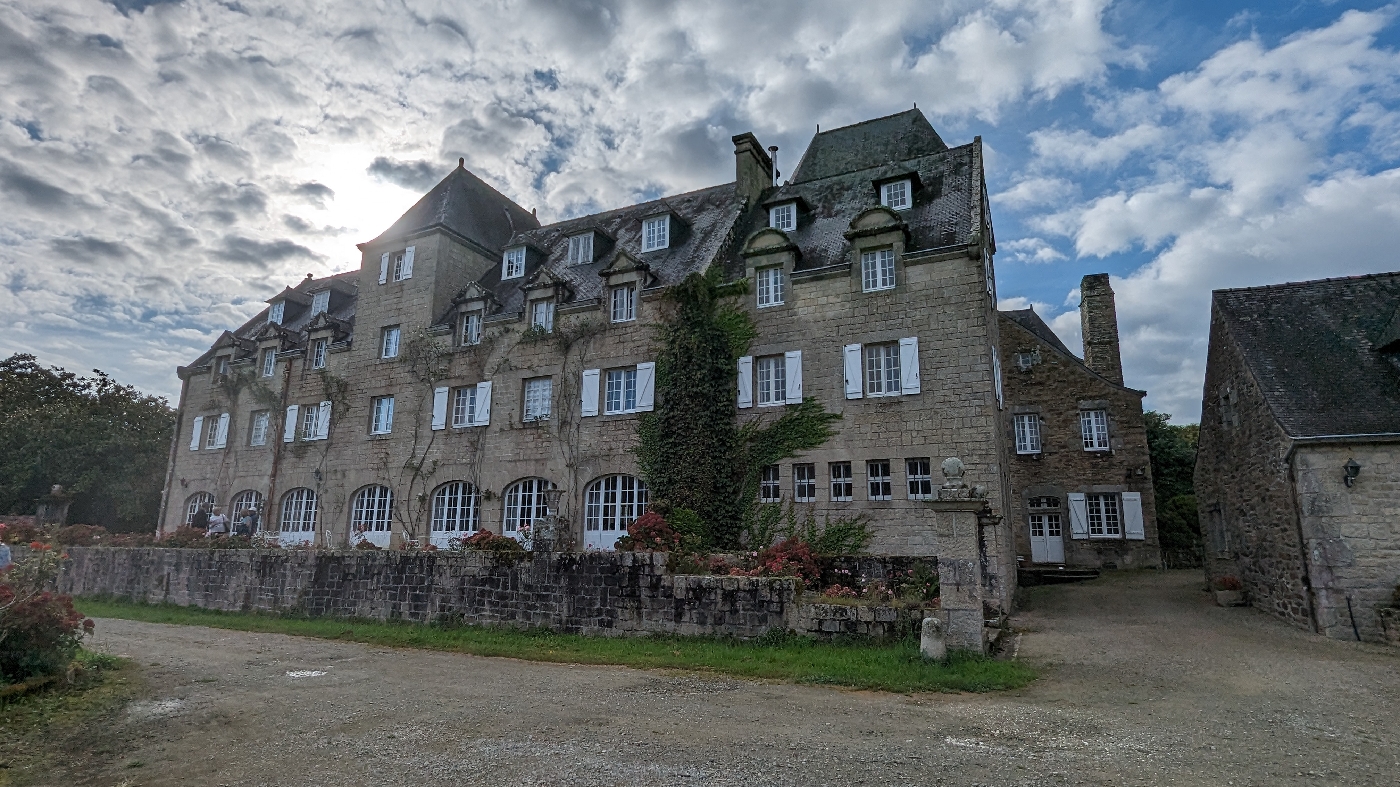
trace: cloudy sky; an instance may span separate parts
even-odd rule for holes
[[[1114,274],[1128,382],[1149,391],[1148,405],[1190,422],[1198,416],[1210,289],[1399,269],[1392,252],[1400,245],[1400,9],[1380,2],[1123,0],[983,0],[699,2],[417,2],[413,0],[0,1],[0,353],[23,351],[77,371],[98,367],[154,393],[176,395],[175,366],[193,359],[221,332],[259,311],[265,298],[305,275],[344,271],[359,264],[354,244],[377,235],[463,156],[471,169],[547,221],[733,179],[731,135],[751,129],[790,166],[819,125],[829,128],[919,105],[950,145],[983,136],[999,247],[998,272],[1004,306],[1032,304],[1077,348],[1077,282],[1087,272]]]

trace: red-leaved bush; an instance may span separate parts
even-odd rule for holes
[[[496,534],[488,530],[480,530],[470,536],[461,540],[462,548],[489,551],[500,553],[524,552],[524,548],[516,539],[506,536]]]
[[[1215,580],[1215,589],[1222,591],[1243,591],[1243,586],[1240,580],[1233,576],[1222,576]]]
[[[33,677],[63,672],[76,655],[83,632],[92,630],[93,622],[74,609],[70,596],[44,592],[8,606],[0,616],[0,676],[11,682],[19,682]],[[9,585],[0,585],[0,608],[14,601],[14,593]]]
[[[628,527],[628,535],[617,541],[616,549],[624,551],[647,551],[670,552],[676,551],[681,546],[682,536],[659,514],[649,511],[638,518]]]
[[[755,554],[756,567],[747,571],[737,568],[731,570],[730,575],[793,577],[797,577],[811,585],[818,583],[822,574],[810,545],[797,539],[788,539],[778,544],[767,548]]]

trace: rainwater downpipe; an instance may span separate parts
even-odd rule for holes
[[[287,414],[291,372],[291,359],[285,361],[280,412],[283,417],[283,435],[271,434],[276,446],[273,457],[269,480],[268,492],[264,508],[264,514],[261,519],[261,525],[264,530],[272,529],[272,516],[275,509],[277,478],[280,461],[285,445],[284,435],[287,427],[285,421]]]

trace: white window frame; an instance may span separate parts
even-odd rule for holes
[[[229,373],[230,365],[230,356],[220,356],[216,358],[214,366],[214,374],[216,378],[227,377]]]
[[[303,487],[290,490],[283,495],[279,528],[281,533],[306,533],[315,531],[318,511],[318,499],[314,490]]]
[[[862,292],[873,292],[889,290],[896,286],[895,257],[894,249],[889,247],[864,251],[861,254]]]
[[[668,213],[663,215],[651,217],[643,220],[641,252],[649,252],[669,248],[670,230],[670,223],[671,217]]]
[[[478,388],[475,384],[452,389],[452,427],[457,428],[463,428],[475,425],[476,421],[476,405]]]
[[[891,464],[889,460],[867,460],[867,499],[871,501],[892,501],[892,485]]]
[[[281,324],[285,317],[285,300],[278,300],[271,304],[269,308],[267,322],[270,324]]]
[[[1123,539],[1123,507],[1118,493],[1085,494],[1085,510],[1089,539]]]
[[[522,420],[526,422],[548,421],[552,413],[552,377],[538,377],[524,380]]]
[[[636,367],[607,370],[605,380],[604,415],[628,414],[637,412],[638,392],[638,371]]]
[[[781,477],[780,464],[764,465],[761,470],[759,497],[760,502],[769,503],[781,502]]]
[[[393,492],[389,487],[382,485],[370,485],[356,492],[352,500],[350,531],[352,539],[367,540],[367,534],[376,533],[391,533],[393,521]]]
[[[501,279],[506,280],[519,278],[524,275],[526,264],[526,247],[515,247],[505,250],[503,255]]]
[[[787,401],[786,359],[784,355],[775,355],[755,358],[756,376],[756,404],[761,407],[784,405]]]
[[[207,450],[220,447],[218,444],[218,435],[221,418],[216,416],[205,419],[206,435],[204,448]]]
[[[912,206],[912,182],[909,178],[881,184],[881,205],[896,210],[905,210]]]
[[[1110,444],[1107,411],[1102,409],[1080,410],[1080,420],[1083,450],[1091,452],[1104,452],[1110,450]]]
[[[327,312],[329,304],[330,294],[330,290],[323,290],[312,294],[311,316],[313,317],[321,313]]]
[[[772,206],[769,210],[769,227],[787,232],[795,231],[797,223],[797,205],[794,201]]]
[[[194,516],[200,507],[207,506],[211,512],[215,505],[216,500],[213,494],[208,492],[197,492],[188,498],[185,505],[186,513],[184,521],[184,526],[190,526]]]
[[[482,310],[472,310],[463,313],[462,320],[461,342],[462,346],[473,346],[481,343],[483,315]]]
[[[1042,453],[1042,445],[1039,413],[1013,414],[1015,445],[1015,452],[1019,455],[1033,455]]]
[[[270,423],[270,410],[256,411],[251,415],[249,445],[252,446],[263,446],[267,444],[267,440]]]
[[[594,232],[588,232],[568,237],[567,263],[571,265],[578,265],[593,263],[593,248]]]
[[[326,365],[326,360],[329,341],[327,338],[320,338],[312,341],[311,360],[311,369],[324,369]]]
[[[631,283],[615,286],[610,289],[610,322],[615,323],[629,322],[636,320],[636,284]]]
[[[831,502],[849,502],[853,500],[853,474],[852,463],[848,461],[832,462],[828,465],[829,473]]]
[[[649,500],[649,494],[643,480],[629,475],[616,474],[597,479],[587,487],[585,498],[585,533],[616,533],[623,536],[632,523],[644,513]],[[585,541],[596,541],[585,534]],[[603,548],[611,548],[606,542]]]
[[[275,373],[276,357],[276,350],[273,348],[266,348],[261,352],[263,353],[260,373],[262,377],[267,378],[273,377]]]
[[[542,478],[526,478],[511,484],[502,495],[504,501],[502,527],[503,535],[518,539],[522,538],[520,527],[524,525],[533,527],[534,523],[547,516],[548,512],[543,492],[554,487],[552,483]]]
[[[539,299],[531,302],[530,328],[539,328],[545,332],[552,332],[554,326],[555,304],[553,299]]]
[[[764,308],[785,304],[783,269],[780,265],[758,269],[755,273],[756,287],[756,303],[758,308]]]
[[[309,441],[316,439],[317,432],[320,416],[320,405],[314,404],[312,405],[303,405],[299,411],[299,424],[298,435],[300,440]]]
[[[815,465],[811,463],[796,463],[792,465],[793,471],[793,498],[795,502],[811,503],[816,501],[816,491],[817,487]]]
[[[394,414],[394,403],[395,397],[391,395],[372,397],[371,408],[371,414],[370,435],[385,435],[392,433]]]
[[[435,490],[432,497],[431,520],[431,531],[435,536],[441,533],[474,533],[479,529],[480,517],[480,493],[471,483],[461,481],[444,483]]]
[[[902,383],[900,349],[898,342],[864,344],[865,396],[873,397],[897,396],[902,394]]]
[[[382,329],[381,340],[381,359],[389,359],[396,358],[399,353],[401,341],[401,326],[390,326]]]
[[[927,457],[906,458],[906,476],[908,499],[913,500],[933,500],[933,487],[931,469],[931,458]]]

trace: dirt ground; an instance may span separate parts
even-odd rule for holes
[[[895,695],[605,667],[563,666],[256,634],[109,620],[99,621],[97,646],[141,661],[152,692],[92,736],[90,752],[48,779],[54,785],[822,785],[1398,785],[1400,775],[1400,650],[1327,640],[1291,629],[1253,610],[1211,607],[1196,572],[1124,573],[1085,584],[1028,589],[1016,626],[1022,633],[1019,656],[1042,668],[1042,677],[1024,690],[990,695]]]

